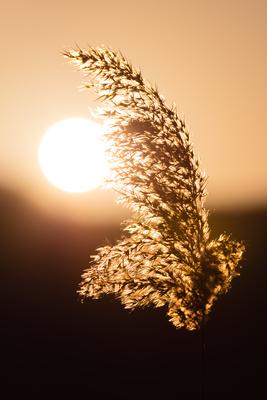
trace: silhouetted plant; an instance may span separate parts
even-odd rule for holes
[[[174,107],[169,107],[156,88],[146,81],[138,69],[134,69],[122,54],[104,47],[100,48],[90,48],[86,51],[79,49],[65,52],[64,55],[84,72],[89,81],[84,86],[95,91],[104,104],[98,113],[108,121],[109,126],[105,135],[108,141],[112,172],[110,180],[114,189],[120,194],[120,200],[133,211],[133,218],[126,223],[122,239],[113,246],[107,245],[97,250],[97,254],[93,256],[90,267],[84,272],[79,292],[82,297],[91,297],[96,299],[105,294],[114,294],[127,309],[152,305],[158,307],[167,305],[169,320],[178,328],[184,327],[190,330],[198,329],[219,294],[227,292],[233,278],[238,274],[238,264],[244,250],[243,244],[233,240],[227,235],[222,233],[217,240],[211,240],[208,222],[208,213],[203,204],[205,196],[205,177],[199,168],[199,163],[194,154],[187,129],[183,120],[178,117]]]

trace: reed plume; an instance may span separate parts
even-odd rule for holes
[[[116,52],[104,47],[66,51],[64,55],[84,72],[86,77],[85,87],[94,91],[103,104],[99,113],[109,124],[105,137],[108,142],[108,150],[112,171],[110,179],[112,186],[119,194],[119,200],[133,211],[131,220],[126,221],[121,239],[113,246],[107,245],[98,249],[82,277],[79,293],[83,298],[90,297],[96,299],[105,294],[114,294],[127,309],[148,306],[160,307],[167,306],[169,320],[178,328],[197,329],[209,313],[212,305],[219,295],[228,291],[233,278],[239,274],[238,264],[244,250],[243,244],[231,239],[229,235],[221,234],[217,240],[211,240],[208,222],[208,213],[204,206],[206,177],[200,170],[198,160],[195,156],[184,120],[178,117],[175,107],[169,106],[154,86],[144,79],[139,69],[135,69],[120,52]]]

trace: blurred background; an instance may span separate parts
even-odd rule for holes
[[[213,310],[207,329],[207,399],[256,398],[264,387],[265,370],[262,366],[266,359],[266,241],[267,237],[266,100],[267,87],[266,68],[267,3],[263,1],[166,1],[161,4],[147,0],[131,2],[118,0],[97,2],[77,0],[73,2],[17,0],[2,4],[0,30],[2,39],[1,56],[0,208],[1,294],[1,390],[5,399],[84,397],[90,399],[109,399],[200,398],[201,369],[200,358],[200,336],[198,332],[176,331],[166,319],[164,309],[127,312],[111,298],[81,304],[76,292],[82,272],[95,248],[120,237],[120,224],[128,214],[115,201],[114,195],[106,189],[80,194],[67,194],[50,185],[40,171],[37,156],[38,146],[46,130],[57,121],[71,117],[89,117],[88,107],[94,108],[98,105],[90,94],[78,90],[83,76],[66,62],[59,52],[72,47],[103,44],[122,51],[165,96],[169,103],[176,102],[179,115],[184,116],[190,130],[196,153],[200,156],[202,167],[209,176],[207,205],[211,212],[210,222],[215,236],[223,231],[232,232],[235,238],[244,240],[247,249],[243,260],[241,276],[234,282],[230,293],[219,300]]]

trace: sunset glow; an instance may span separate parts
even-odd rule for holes
[[[102,184],[108,169],[105,157],[104,146],[101,137],[102,130],[99,125],[87,119],[77,118],[69,118],[61,121],[53,125],[45,134],[40,144],[38,155],[40,165],[43,173],[50,183],[62,190],[66,192],[86,192],[94,189],[98,186]]]

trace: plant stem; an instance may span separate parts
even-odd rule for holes
[[[200,330],[201,342],[201,400],[205,400],[206,386],[206,329],[205,316],[203,316],[203,317]]]

